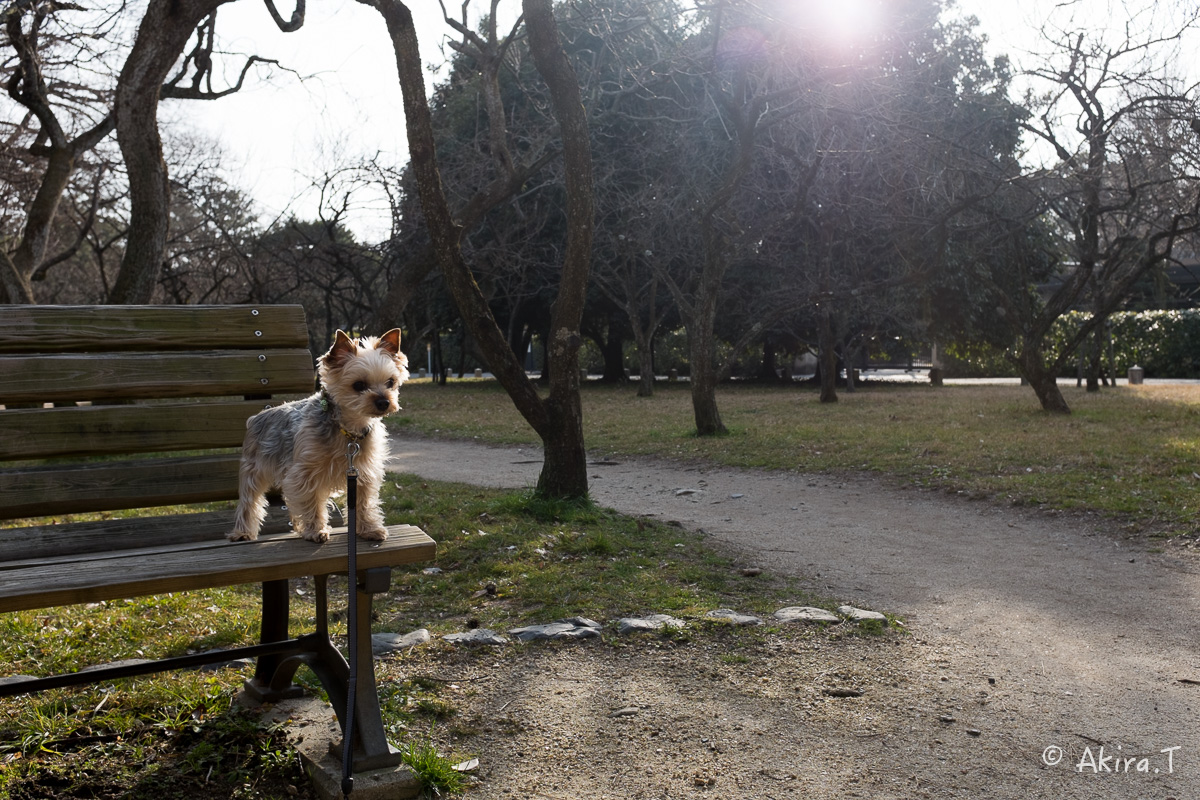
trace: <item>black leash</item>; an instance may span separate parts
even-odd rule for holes
[[[356,441],[349,441],[347,448],[347,488],[346,501],[347,505],[348,571],[348,627],[349,675],[346,712],[344,716],[341,790],[345,798],[353,791],[352,752],[358,664],[357,609],[356,585],[357,581],[356,554],[356,497],[358,472],[354,465],[354,458],[362,449]]]

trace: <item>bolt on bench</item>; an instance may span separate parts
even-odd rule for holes
[[[247,419],[270,403],[272,395],[313,392],[315,377],[303,309],[298,306],[0,306],[0,464],[0,520],[22,520],[60,515],[236,500],[239,456]],[[262,584],[261,644],[41,678],[0,680],[0,697],[255,657],[256,669],[245,690],[262,701],[277,701],[303,693],[291,680],[300,666],[308,666],[321,681],[344,729],[350,668],[327,634],[327,577],[347,571],[345,529],[337,530],[325,545],[306,541],[290,532],[286,511],[274,507],[257,541],[232,543],[224,538],[232,526],[233,510],[56,524],[51,519],[28,527],[0,529],[0,613],[250,583]],[[358,541],[356,593],[358,672],[352,741],[356,771],[397,765],[400,755],[386,741],[373,674],[370,627],[372,595],[389,591],[391,568],[434,558],[436,544],[418,527],[398,524],[384,542]],[[316,578],[316,630],[290,638],[288,579],[308,576]]]

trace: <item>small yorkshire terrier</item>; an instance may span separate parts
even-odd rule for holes
[[[378,541],[387,538],[379,497],[387,454],[386,430],[380,419],[398,410],[397,389],[408,378],[407,359],[400,349],[400,330],[394,329],[379,337],[352,339],[340,329],[330,350],[317,360],[321,390],[306,399],[283,404],[255,414],[248,420],[240,467],[239,501],[233,530],[227,536],[232,541],[256,539],[267,510],[266,492],[273,487],[282,491],[295,531],[313,542],[326,542],[330,534],[327,503],[332,494],[346,491],[347,445],[357,443],[361,448],[354,461],[358,473],[356,513],[357,533],[361,538]]]

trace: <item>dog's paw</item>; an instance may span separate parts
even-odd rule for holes
[[[239,531],[235,530],[226,534],[226,538],[231,542],[246,541],[251,541],[255,540],[259,537],[256,532],[248,531]]]
[[[328,541],[332,530],[328,527],[324,527],[316,530],[307,530],[300,532],[304,539],[318,543],[324,543]]]
[[[388,537],[388,533],[386,528],[381,527],[377,528],[365,528],[358,530],[357,534],[359,538],[371,541],[385,541]]]

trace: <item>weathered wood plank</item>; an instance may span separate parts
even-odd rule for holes
[[[224,542],[226,533],[231,530],[234,512],[230,509],[220,511],[104,520],[0,530],[0,571],[28,566],[34,561],[50,558],[72,557],[87,553],[92,558],[114,557],[131,554],[144,548],[160,548],[204,542]],[[261,531],[263,536],[289,532],[290,516],[280,506],[271,506]]]
[[[106,401],[117,399],[136,399],[235,396],[256,394],[311,393],[314,388],[314,367],[307,349],[263,350],[204,352],[0,355],[0,403]]]
[[[35,517],[72,513],[149,507],[236,499],[239,455],[232,454],[89,464],[23,468],[0,471],[0,519]]]
[[[5,612],[191,590],[325,574],[346,573],[346,539],[344,529],[334,533],[329,542],[319,545],[290,534],[216,547],[199,545],[193,548],[99,560],[78,559],[56,561],[43,566],[4,571],[0,586],[0,612]],[[381,543],[359,541],[357,563],[359,570],[407,564],[432,559],[436,554],[436,544],[418,527],[403,525],[389,527],[389,539]]]
[[[112,352],[117,351],[276,348],[308,348],[308,337],[303,308],[299,306],[36,306],[0,305],[0,353]]]
[[[150,406],[107,406],[0,411],[0,460],[29,460],[78,455],[116,455],[241,447],[244,438],[246,419],[264,408],[262,400],[236,403],[174,403]]]

